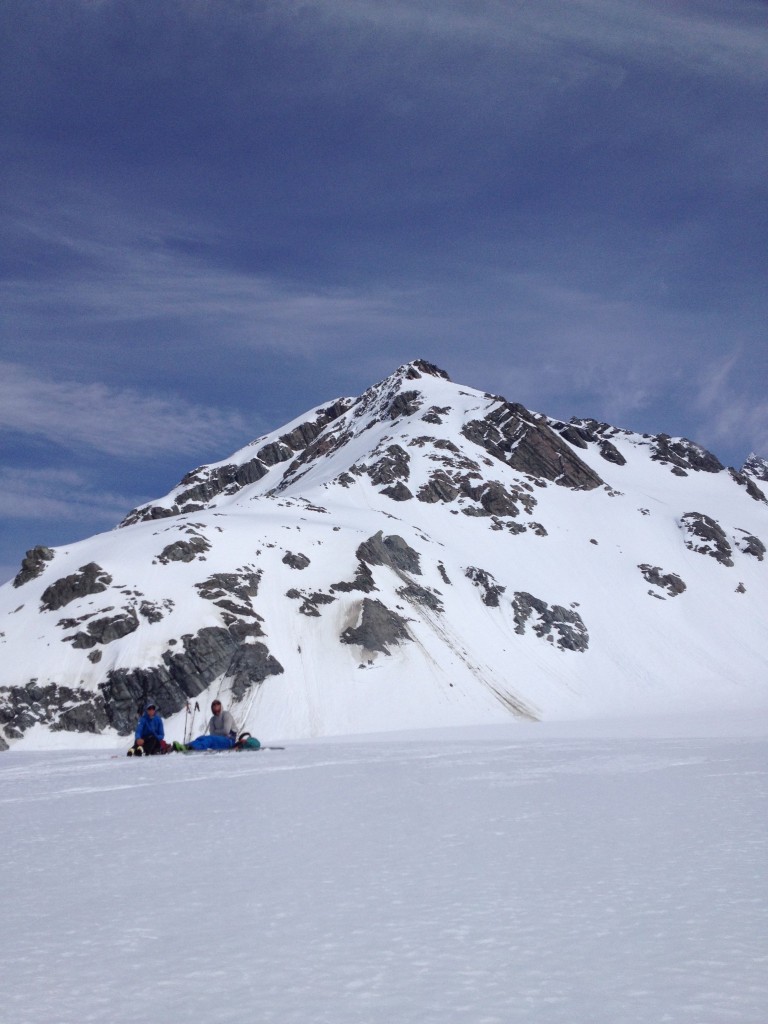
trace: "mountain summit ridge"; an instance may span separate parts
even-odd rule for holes
[[[252,441],[227,459],[192,470],[164,497],[132,510],[113,531],[56,549],[40,546],[27,552],[17,577],[0,589],[0,742],[47,743],[54,733],[76,733],[82,742],[128,734],[146,697],[156,699],[172,731],[182,728],[187,703],[217,694],[233,707],[239,726],[264,735],[292,737],[495,721],[628,713],[765,703],[767,573],[768,501],[762,488],[765,461],[753,454],[741,470],[726,469],[713,454],[685,438],[641,434],[586,419],[556,420],[492,394],[452,383],[443,369],[416,359],[357,396],[335,399]]]

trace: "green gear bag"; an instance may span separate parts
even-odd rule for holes
[[[261,747],[260,741],[248,733],[243,733],[239,738],[236,744],[237,749],[244,750],[259,750]]]

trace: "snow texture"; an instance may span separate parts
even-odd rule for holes
[[[1,1018],[15,1024],[134,1024],[136,1020],[340,1024],[764,1024],[768,1013],[768,855],[765,721],[748,729],[660,729],[522,725],[372,739],[311,741],[276,751],[127,759],[119,751],[11,751],[0,760],[5,882],[0,947]]]

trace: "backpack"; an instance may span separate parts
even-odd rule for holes
[[[234,747],[239,750],[259,750],[261,747],[260,741],[256,738],[251,736],[249,732],[245,732],[240,735]]]

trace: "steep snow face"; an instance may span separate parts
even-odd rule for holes
[[[288,737],[499,721],[515,716],[534,719],[766,703],[768,503],[753,468],[727,471],[713,455],[686,439],[642,436],[590,420],[556,421],[495,396],[454,384],[436,366],[415,360],[356,398],[340,398],[251,443],[227,460],[192,471],[164,498],[132,511],[117,530],[62,548],[29,550],[13,583],[0,588],[0,723],[7,742],[65,732],[81,740],[129,734],[147,696],[155,698],[175,738],[182,738],[188,706],[206,708],[213,693],[230,705],[241,728]]]

